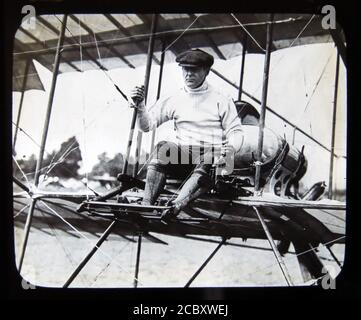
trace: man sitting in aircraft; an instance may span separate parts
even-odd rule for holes
[[[178,215],[179,211],[210,188],[198,183],[201,177],[208,177],[211,169],[218,156],[222,155],[229,174],[233,169],[233,155],[241,150],[243,139],[242,125],[233,100],[222,93],[218,89],[211,86],[206,80],[207,76],[214,61],[213,57],[200,49],[191,49],[177,56],[176,60],[182,68],[184,87],[173,95],[157,101],[151,108],[147,108],[144,103],[144,86],[135,87],[131,95],[132,99],[136,102],[138,110],[138,123],[141,130],[147,132],[167,121],[173,120],[177,136],[177,143],[166,141],[159,142],[155,149],[155,154],[148,166],[144,194],[142,204],[147,205],[154,204],[165,185],[167,175],[171,174],[173,176],[186,179],[177,197],[173,202],[174,206],[174,215]]]

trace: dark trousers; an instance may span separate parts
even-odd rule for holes
[[[215,152],[212,147],[208,147],[189,145],[179,145],[172,142],[162,141],[155,146],[155,153],[149,165],[153,167],[156,170],[164,173],[173,178],[183,179],[190,175],[193,171],[205,175],[209,175],[214,160]]]

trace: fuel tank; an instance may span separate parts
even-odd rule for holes
[[[297,198],[298,187],[298,183],[307,170],[307,161],[303,155],[303,151],[293,146],[289,145],[285,139],[268,128],[264,128],[264,137],[261,164],[261,179],[260,183],[262,187],[266,187],[267,191],[283,197],[291,196]],[[251,184],[254,184],[255,166],[256,156],[258,148],[258,134],[259,128],[255,125],[243,125],[244,137],[244,142],[242,147],[239,152],[235,155],[234,162],[234,169],[232,175],[245,176],[249,178]]]

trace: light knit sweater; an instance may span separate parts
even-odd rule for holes
[[[236,152],[241,148],[243,141],[243,135],[241,121],[237,114],[236,108],[232,99],[225,96],[220,92],[211,86],[205,81],[199,88],[191,89],[185,86],[175,94],[166,98],[157,101],[149,110],[145,107],[139,107],[138,120],[139,127],[142,131],[147,132],[159,126],[166,121],[173,120],[174,122],[178,143],[184,145],[207,145],[220,146],[225,144],[232,145]]]

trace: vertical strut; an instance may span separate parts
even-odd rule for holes
[[[293,286],[293,283],[290,276],[286,266],[283,260],[281,255],[278,250],[273,238],[266,224],[257,207],[253,207],[258,218],[266,235],[273,252],[275,256],[279,266],[283,274],[288,286]]]
[[[15,149],[17,138],[18,130],[20,122],[20,120],[23,104],[24,97],[26,86],[28,76],[29,68],[31,63],[30,59],[27,59],[26,62],[24,75],[21,92],[21,96],[19,106],[16,123],[15,131],[13,141],[13,152],[15,155]]]
[[[28,241],[29,234],[30,232],[30,228],[32,223],[33,213],[36,203],[36,199],[31,199],[31,204],[28,213],[24,229],[24,235],[21,248],[19,262],[19,274],[21,271],[22,267],[26,249]]]
[[[51,86],[49,94],[49,98],[47,108],[45,122],[41,142],[41,146],[38,159],[37,161],[35,173],[34,183],[37,187],[39,180],[40,172],[42,164],[44,153],[47,137],[49,127],[52,108],[53,101],[55,90],[57,79],[59,69],[61,50],[63,44],[66,25],[67,19],[67,14],[64,15],[61,27],[61,32],[59,38],[55,55],[55,58],[52,79]]]
[[[21,188],[29,194],[30,193],[30,189],[24,184],[14,176],[13,177],[13,181]]]
[[[140,261],[141,246],[142,242],[142,234],[140,233],[138,237],[137,255],[136,260],[135,270],[134,281],[134,288],[137,288],[138,284],[139,267]]]
[[[162,50],[160,64],[160,69],[159,73],[158,84],[156,100],[158,100],[160,97],[161,87],[162,83],[163,71],[165,55],[165,40],[163,40],[162,43]],[[156,131],[156,128],[154,128],[152,132],[150,154],[152,154],[154,147]]]
[[[244,78],[245,60],[247,47],[247,43],[248,39],[247,34],[244,34],[244,39],[242,49],[242,59],[241,66],[240,77],[238,93],[238,101],[241,101],[242,99],[243,82]]]
[[[292,136],[292,145],[296,144],[295,143],[296,131],[296,126],[294,126]]]
[[[331,147],[330,160],[329,177],[329,181],[328,198],[332,200],[333,194],[333,189],[332,191],[333,181],[333,175],[334,159],[335,155],[334,151],[335,141],[335,134],[337,115],[337,102],[338,94],[339,72],[339,68],[340,56],[341,55],[337,54],[336,65],[335,83],[334,94],[333,109],[332,128]]]
[[[153,51],[154,53],[154,35],[156,31],[157,21],[157,14],[152,14],[151,34],[149,40],[146,67],[144,83],[145,91],[145,104],[146,104],[150,79]],[[139,159],[141,150],[142,136],[142,132],[138,131],[136,150],[135,158],[135,162],[133,170],[133,177],[136,177],[138,171],[139,163]],[[140,256],[141,248],[142,236],[140,233],[138,238],[137,257],[136,264],[135,268],[134,285],[135,289],[138,285],[138,278],[139,270]],[[136,110],[133,111],[136,112]]]
[[[55,89],[58,72],[59,68],[60,58],[60,52],[64,39],[67,16],[65,13],[62,21],[61,30],[58,41],[55,56],[54,66],[52,80],[47,109],[45,122],[44,126],[43,131],[39,156],[37,161],[35,173],[34,183],[37,187],[39,181],[40,169],[41,169],[44,153],[47,136],[50,120],[51,112]],[[22,266],[29,235],[31,225],[36,201],[35,199],[32,199],[27,218],[24,231],[24,236],[20,254],[19,271],[20,273]]]
[[[266,110],[289,125],[306,137],[328,152],[331,150],[319,141],[291,122],[280,114],[276,112],[272,109],[270,107],[266,106]],[[230,85],[238,90],[239,86],[234,83],[229,79],[216,70],[212,68],[209,70],[213,73],[218,77]],[[261,104],[261,101],[256,98],[242,89],[242,93],[253,101],[257,103],[257,104]],[[344,156],[341,157],[345,158]]]
[[[134,108],[132,116],[131,124],[129,134],[127,143],[127,147],[125,159],[122,172],[124,175],[125,173],[126,175],[129,162],[130,152],[132,144],[134,131],[136,121],[137,117],[137,108]]]
[[[258,147],[255,166],[256,170],[255,177],[255,191],[258,192],[260,191],[261,164],[263,147],[263,136],[264,132],[265,118],[267,98],[268,89],[269,71],[270,62],[271,54],[272,34],[273,28],[273,13],[270,20],[271,22],[267,24],[267,40],[265,57],[264,68],[263,80],[262,97],[261,110],[259,124]]]
[[[154,35],[156,31],[157,21],[157,14],[153,14],[152,16],[151,33],[149,40],[148,50],[144,84],[145,90],[145,105],[147,100],[148,92],[150,77],[152,62],[152,58],[154,50]],[[142,132],[138,131],[137,143],[136,150],[136,155],[135,162],[133,170],[133,177],[136,177],[138,171],[139,163],[139,158],[141,150],[142,136]]]

